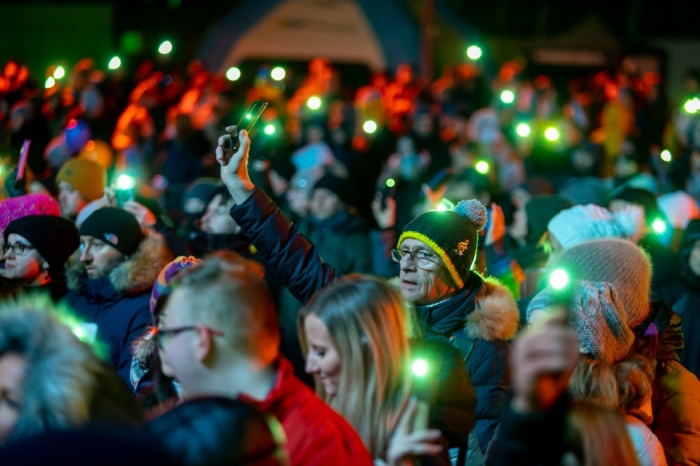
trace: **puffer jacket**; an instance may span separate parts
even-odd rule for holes
[[[83,264],[76,260],[67,271],[68,286],[70,290],[64,300],[75,312],[77,317],[88,323],[95,323],[97,327],[97,338],[109,347],[109,359],[125,383],[130,387],[131,348],[133,340],[143,334],[146,327],[151,321],[149,302],[152,287],[160,271],[173,258],[160,235],[150,234],[140,245],[139,250],[126,261],[117,266],[107,277],[92,279],[88,278]]]
[[[509,378],[507,369],[510,345],[507,341],[515,335],[518,325],[518,310],[512,295],[494,279],[485,280],[475,273],[471,273],[463,290],[456,295],[439,303],[429,306],[417,306],[417,311],[426,331],[426,338],[449,342],[460,350],[477,395],[476,414],[476,432],[481,450],[485,452],[501,416],[501,406],[507,393]],[[302,303],[307,303],[314,293],[340,278],[341,274],[322,260],[317,250],[279,210],[265,193],[256,188],[246,201],[231,208],[231,216],[243,230],[262,256],[292,293]]]
[[[681,365],[679,355],[684,345],[680,316],[662,302],[656,301],[651,303],[650,315],[635,329],[636,339],[635,346],[639,352],[651,359],[656,359],[655,377],[652,394],[653,421],[650,427],[663,446],[668,465],[700,465],[700,382],[696,376]]]

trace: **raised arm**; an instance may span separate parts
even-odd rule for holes
[[[264,192],[254,186],[250,179],[247,168],[250,140],[246,132],[242,130],[239,136],[240,142],[239,150],[234,153],[226,148],[234,145],[229,143],[236,130],[235,126],[226,129],[229,134],[220,138],[216,151],[217,160],[221,166],[221,178],[233,197],[235,204],[231,209],[230,214],[270,267],[300,303],[306,303],[314,293],[338,278],[338,273],[330,266],[324,263],[314,245],[307,240]]]

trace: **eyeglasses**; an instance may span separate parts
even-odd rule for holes
[[[407,255],[411,257],[417,267],[424,268],[429,268],[435,265],[439,265],[439,258],[437,255],[431,254],[423,250],[416,250],[392,249],[391,253],[393,261],[400,263],[403,258]]]
[[[16,242],[12,244],[3,244],[2,248],[5,255],[7,254],[10,249],[17,255],[23,255],[26,251],[36,249],[32,246],[20,242]]]
[[[186,326],[169,329],[157,328],[155,336],[158,347],[163,350],[168,341],[182,332],[194,330],[203,330],[218,336],[224,336],[222,331],[202,325],[193,325],[191,326]]]

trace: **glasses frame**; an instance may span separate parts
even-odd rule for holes
[[[400,263],[403,258],[408,255],[416,266],[425,270],[433,270],[432,266],[440,266],[441,263],[438,255],[428,253],[423,250],[409,250],[391,249],[391,257],[394,262]],[[426,253],[430,257],[417,257],[418,252]]]
[[[222,336],[225,334],[221,331],[204,325],[196,324],[198,325],[193,325],[170,328],[169,329],[156,327],[155,338],[158,348],[163,350],[166,342],[163,342],[161,337],[172,338],[185,331],[202,330],[217,336]]]
[[[30,245],[17,241],[11,244],[3,244],[2,247],[3,252],[3,256],[6,256],[11,249],[15,255],[19,256],[23,256],[27,251],[37,249]],[[17,246],[21,246],[21,250],[17,250]]]

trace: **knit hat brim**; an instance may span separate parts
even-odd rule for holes
[[[454,263],[446,252],[436,243],[425,235],[415,231],[404,231],[401,235],[397,244],[398,244],[399,249],[404,241],[409,238],[418,240],[424,243],[442,259],[456,285],[460,289],[464,287],[464,281],[457,270]]]

